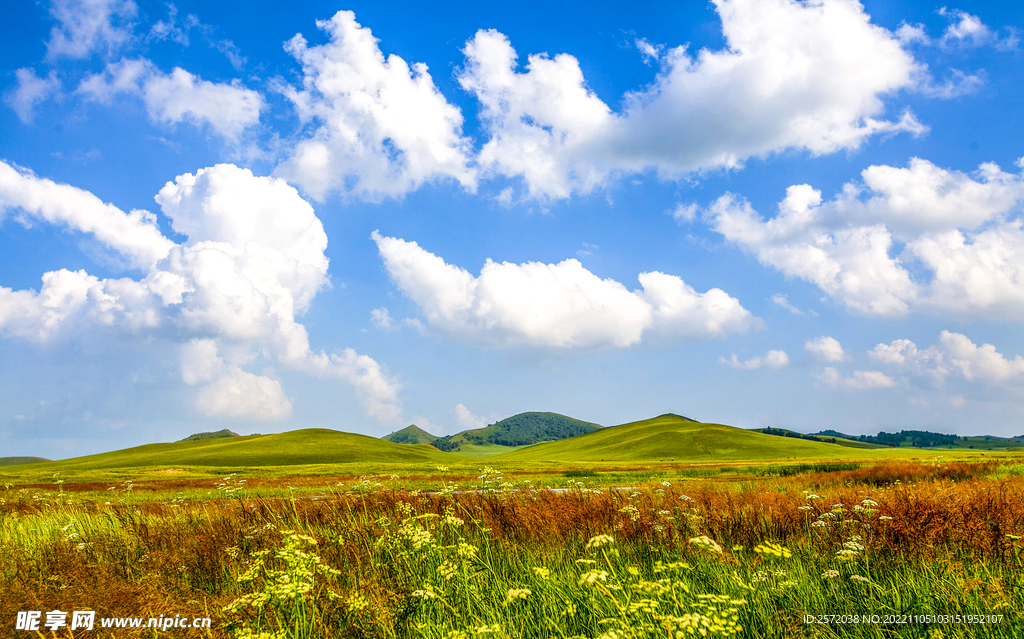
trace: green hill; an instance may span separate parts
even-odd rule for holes
[[[570,441],[558,441],[526,447],[500,456],[501,460],[597,461],[612,461],[671,460],[688,462],[746,460],[769,460],[793,458],[842,458],[870,454],[875,452],[828,443],[773,436],[724,425],[695,422],[677,415],[668,414],[651,419],[601,429],[575,438]]]
[[[41,470],[122,468],[127,467],[182,466],[275,466],[355,462],[378,463],[427,463],[447,459],[447,455],[425,445],[398,445],[372,437],[323,429],[303,429],[280,434],[207,439],[185,442],[151,444],[105,453],[51,462],[35,467]]]
[[[554,413],[546,412],[526,412],[507,418],[483,428],[464,431],[455,435],[438,438],[431,444],[440,450],[452,452],[461,452],[463,448],[486,446],[519,447],[546,441],[562,440],[593,432],[602,428],[600,425],[582,421]]]
[[[194,434],[179,441],[179,442],[196,441],[206,439],[213,439],[231,437],[239,437],[239,435],[227,429],[221,429],[223,430],[212,432],[203,432]]]
[[[51,461],[47,459],[39,457],[0,457],[0,466],[8,466]]]
[[[400,430],[383,437],[380,439],[396,444],[425,444],[429,445],[440,438],[420,429],[415,423]]]

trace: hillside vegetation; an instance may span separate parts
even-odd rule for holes
[[[431,445],[440,437],[430,434],[413,424],[407,427],[383,437],[381,439],[396,444],[424,444]]]
[[[758,432],[766,435],[779,436],[841,445],[856,448],[882,448],[882,445],[862,440],[855,439],[851,436],[846,436],[834,431],[825,431],[815,434],[805,434],[785,429],[773,428],[769,427],[760,429],[753,429],[753,432]]]
[[[646,461],[669,460],[690,462],[744,460],[769,460],[795,458],[838,458],[861,457],[874,451],[794,438],[783,438],[719,424],[700,423],[669,413],[655,418],[603,429],[566,441],[551,442],[528,447],[502,455],[498,459],[517,460],[598,461]]]
[[[1024,448],[1024,436],[1005,438],[988,435],[984,436],[960,436],[927,431],[909,430],[904,430],[894,433],[880,432],[876,435],[848,435],[832,430],[826,430],[811,436],[839,437],[851,440],[887,447],[940,448],[995,449],[1015,449]]]
[[[179,441],[181,442],[192,441],[197,441],[205,439],[213,439],[231,437],[239,437],[240,435],[228,429],[222,429],[222,430],[211,432],[202,432],[193,434]]]
[[[0,466],[8,466],[25,464],[51,461],[43,457],[16,456],[14,457],[0,457]]]
[[[461,450],[465,445],[478,446],[492,445],[508,447],[524,446],[546,441],[564,440],[601,429],[600,425],[575,419],[551,412],[526,412],[507,418],[483,428],[464,431],[455,435],[438,438],[431,444],[440,450],[453,452]]]
[[[428,463],[449,457],[426,445],[401,445],[383,441],[377,438],[325,429],[303,429],[280,434],[208,439],[185,442],[151,444],[105,453],[40,464],[34,468],[50,470],[169,466],[215,466],[219,467],[274,466],[355,462],[388,463]]]

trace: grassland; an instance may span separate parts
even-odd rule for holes
[[[2,637],[20,610],[96,610],[99,617],[211,616],[214,626],[207,630],[65,632],[44,637],[190,637],[248,639],[418,638],[427,639],[650,639],[666,637],[989,637],[1006,639],[1024,636],[1024,454],[1018,452],[864,449],[762,434],[668,415],[559,441],[527,446],[485,459],[325,430],[151,445],[64,461],[3,467],[0,477],[0,625]],[[805,615],[850,615],[867,622],[810,624]]]
[[[217,486],[184,487],[146,496],[126,485],[96,494],[56,478],[44,489],[8,484],[0,503],[0,620],[13,620],[18,610],[95,609],[99,616],[209,615],[215,621],[210,631],[97,631],[60,637],[260,637],[264,639],[524,637],[646,638],[684,636],[793,637],[1019,637],[1024,607],[1024,457],[1010,456],[999,460],[909,462],[734,464],[722,471],[711,466],[592,466],[569,473],[545,473],[543,467],[503,473],[413,466],[372,476],[308,478],[301,489],[270,496],[242,474],[221,478]],[[803,615],[879,615],[879,623],[808,625]],[[958,615],[994,623],[937,623],[931,615]],[[557,478],[564,490],[546,490]],[[886,616],[908,623],[882,624]],[[415,483],[429,490],[402,489]]]

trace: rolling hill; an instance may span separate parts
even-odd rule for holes
[[[0,466],[8,466],[17,465],[51,461],[41,457],[0,457]]]
[[[575,419],[551,412],[524,412],[499,421],[484,428],[464,431],[454,435],[438,438],[431,444],[440,450],[452,452],[468,452],[475,447],[497,446],[502,447],[517,447],[535,444],[540,442],[561,440],[574,437],[601,429],[600,425]]]
[[[445,454],[425,445],[398,445],[367,436],[324,429],[304,429],[279,434],[216,438],[184,442],[151,444],[105,453],[44,463],[34,466],[37,470],[86,469],[169,466],[276,466],[354,462],[375,463],[428,463],[449,458]]]
[[[381,438],[382,440],[397,444],[425,444],[429,445],[440,438],[421,429],[414,424],[409,426]]]
[[[567,461],[646,461],[668,460],[692,462],[710,462],[740,460],[769,460],[795,458],[845,458],[870,454],[876,452],[828,443],[773,436],[719,424],[698,423],[671,413],[651,419],[605,428],[567,440],[538,444],[507,453],[497,458],[502,460]]]

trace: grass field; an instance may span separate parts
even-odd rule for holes
[[[641,639],[688,637],[988,637],[1008,639],[1024,635],[1024,456],[1018,452],[862,449],[768,435],[664,416],[557,442],[528,446],[485,459],[324,430],[146,446],[71,460],[3,467],[0,480],[0,636],[8,636],[18,612],[93,609],[99,618],[210,617],[209,629],[120,629],[12,635],[71,638],[186,637],[249,639],[414,638],[435,639],[488,638]]]
[[[1024,602],[1024,456],[1008,455],[987,460],[910,462],[904,460],[667,465],[593,464],[560,473],[542,463],[519,462],[515,472],[411,464],[379,467],[385,474],[326,477],[243,473],[215,479],[173,477],[146,494],[124,483],[106,491],[52,477],[45,490],[8,479],[0,504],[0,620],[13,620],[18,611],[96,609],[98,617],[210,616],[210,629],[110,630],[42,637],[259,637],[263,639],[520,637],[637,638],[704,636],[775,637],[1020,637]],[[866,624],[808,625],[803,615],[869,615]],[[977,623],[936,623],[934,615],[959,615]],[[881,623],[886,618],[911,620],[901,626]]]

